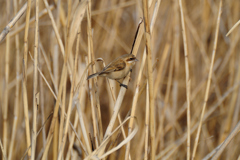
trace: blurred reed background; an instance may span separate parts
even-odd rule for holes
[[[219,0],[174,0],[149,0],[149,21],[141,24],[133,53],[137,55],[138,62],[133,69],[127,91],[114,81],[101,77],[87,82],[84,72],[90,62],[98,58],[102,58],[106,65],[118,56],[130,53],[139,21],[143,18],[143,2],[138,0],[113,0],[91,1],[82,0],[81,4],[78,0],[28,0],[31,5],[29,9],[25,7],[24,13],[14,26],[10,25],[10,31],[0,45],[0,141],[1,147],[0,158],[5,159],[84,159],[97,158],[113,160],[130,159],[134,160],[147,159],[222,159],[240,159],[240,137],[238,133],[239,129],[240,111],[240,62],[239,27],[237,27],[227,36],[228,31],[240,20],[240,0],[223,0],[222,7]],[[2,31],[27,1],[19,0],[0,0],[0,30]],[[151,65],[146,58],[145,44],[147,39],[144,33],[144,25],[154,21],[150,27],[151,32],[150,49],[152,57]],[[93,65],[89,65],[88,75],[103,68],[103,64],[100,60]],[[149,72],[147,64],[153,66],[153,89],[148,89],[148,78]],[[149,100],[149,93],[154,97],[153,101]],[[120,107],[118,116],[113,110],[117,111]],[[154,101],[154,110],[150,109]],[[110,150],[117,146],[117,150]],[[109,151],[110,155],[104,155]],[[127,77],[124,82],[128,82]],[[153,123],[155,128],[151,128]],[[117,131],[112,133],[118,127]]]

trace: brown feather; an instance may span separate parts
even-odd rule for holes
[[[102,70],[99,74],[99,75],[115,71],[119,71],[124,69],[126,65],[126,63],[122,60],[118,60],[118,63],[115,63],[115,61],[111,63]]]

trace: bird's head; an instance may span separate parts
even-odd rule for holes
[[[132,66],[136,65],[135,64],[135,62],[139,61],[136,59],[135,55],[131,54],[129,54],[124,58],[126,62],[126,63]]]

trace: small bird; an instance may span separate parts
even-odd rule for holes
[[[127,90],[127,85],[122,84],[119,80],[126,77],[130,70],[131,72],[133,67],[134,66],[136,61],[138,61],[134,55],[132,54],[126,54],[117,58],[110,63],[105,67],[104,67],[102,71],[98,72],[88,76],[87,80],[91,79],[92,78],[97,76],[106,77],[110,79],[116,80],[116,81],[121,84],[119,85],[125,87]]]

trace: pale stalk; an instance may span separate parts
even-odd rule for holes
[[[146,93],[147,93],[146,96],[146,107],[145,122],[145,140],[144,155],[144,160],[147,160],[148,158],[148,144],[149,128],[149,87],[147,82]]]
[[[212,53],[212,57],[210,67],[208,78],[206,90],[205,94],[204,101],[202,109],[201,117],[200,118],[200,122],[198,127],[197,134],[195,140],[193,151],[192,158],[192,160],[194,160],[197,149],[198,144],[200,135],[200,133],[203,121],[204,116],[207,103],[210,87],[212,75],[214,62],[216,51],[218,36],[220,21],[220,19],[222,11],[222,0],[220,0],[218,15],[217,22],[216,30],[215,35],[214,44]]]
[[[28,46],[28,39],[29,27],[29,23],[31,8],[31,0],[28,0],[27,4],[26,21],[25,31],[24,38],[24,49],[23,66],[23,71],[22,88],[23,101],[24,109],[24,114],[26,130],[26,134],[27,146],[29,146],[31,145],[30,134],[29,120],[28,113],[28,105],[27,88],[27,75],[26,77],[27,69],[27,64]],[[31,149],[29,149],[28,152],[28,157],[30,160],[31,154]]]
[[[190,113],[190,80],[189,71],[189,67],[188,60],[189,62],[188,55],[187,38],[185,24],[184,15],[183,11],[182,0],[179,0],[179,3],[181,15],[182,32],[183,36],[184,50],[185,61],[186,83],[186,88],[187,106],[187,160],[190,160],[191,153],[190,152],[190,133],[191,127],[190,120],[191,122]]]
[[[101,114],[100,110],[100,106],[98,90],[97,85],[97,79],[95,76],[94,80],[91,79],[90,78],[89,85],[91,105],[92,115],[93,125],[94,139],[96,147],[96,149],[99,145],[99,127],[101,128],[101,133],[102,131]],[[92,34],[91,21],[91,0],[89,0],[89,2],[87,8],[87,24],[88,44],[88,61],[89,65],[94,59],[93,46]],[[96,72],[96,68],[94,64],[92,67],[92,70],[95,74]],[[96,99],[96,104],[94,104],[94,99]],[[95,106],[96,105],[97,110],[99,111],[96,111]],[[93,85],[93,81],[94,81],[95,87]],[[98,121],[100,126],[99,126],[98,127]],[[98,117],[97,119],[95,118]],[[101,135],[103,134],[102,132]]]
[[[8,97],[9,97],[8,93],[8,89],[9,73],[9,65],[10,47],[10,38],[8,34],[6,40],[6,45],[5,62],[5,75],[4,73],[5,79],[5,86],[3,100],[3,130],[2,128],[3,134],[3,147],[4,149],[3,157],[2,157],[3,159],[5,154],[7,157],[8,141],[8,108]],[[10,1],[7,0],[7,19],[10,19]]]
[[[147,0],[143,0],[142,2],[143,6],[143,13],[145,29],[146,45],[147,62],[148,76],[149,92],[150,116],[150,133],[151,151],[151,159],[154,160],[155,160],[155,151],[156,153],[155,146],[155,116],[154,111],[155,107],[154,103],[153,86],[153,78],[152,61],[151,42],[150,26],[149,21],[148,2]]]
[[[135,115],[135,114],[137,103],[138,98],[139,94],[139,90],[140,82],[142,78],[142,74],[146,59],[146,47],[143,54],[143,56],[142,61],[138,76],[137,83],[134,96],[133,101],[131,113],[131,117],[134,117]],[[158,11],[161,3],[161,0],[158,0],[155,5],[155,6],[151,22],[150,31],[152,34],[153,29],[157,16]],[[131,141],[129,141],[126,148],[125,159],[128,160],[128,156],[127,155],[129,154],[130,150],[130,145]],[[133,121],[134,123],[133,119],[130,119],[128,130],[128,134],[130,134],[132,131],[133,125]]]
[[[39,20],[38,16],[39,12],[39,0],[36,0],[36,17],[35,32],[35,36],[34,53],[34,65],[33,88],[33,126],[32,133],[31,150],[31,160],[34,160],[35,158],[35,154],[37,138],[37,109],[39,104],[38,103],[39,95],[37,98],[38,92],[38,69],[38,52],[39,46],[38,48],[39,41],[38,43],[39,37]]]
[[[19,117],[19,92],[20,88],[19,86],[19,82],[17,82],[16,85],[15,95],[14,106],[14,114],[13,125],[11,139],[9,150],[9,152],[8,159],[11,160],[13,156],[13,152],[14,142],[16,137],[17,125]],[[19,79],[20,67],[20,63],[19,58],[20,50],[19,35],[17,35],[15,36],[16,54],[16,79]],[[18,4],[17,0],[15,0],[13,1],[14,9],[14,14],[17,14]],[[18,23],[16,23],[16,27],[18,27]]]

